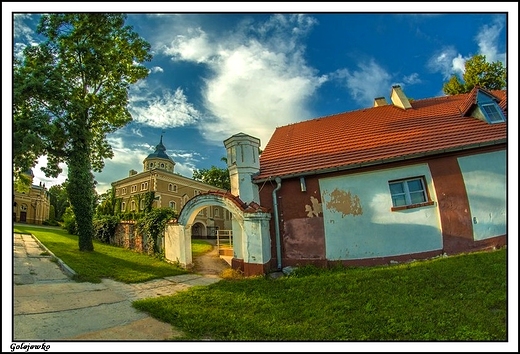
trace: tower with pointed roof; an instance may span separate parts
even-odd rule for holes
[[[143,170],[131,169],[126,177],[115,181],[111,183],[118,201],[118,209],[121,213],[134,212],[142,212],[145,208],[145,196],[149,193],[154,193],[152,208],[170,208],[179,212],[192,197],[211,191],[227,192],[225,190],[182,175],[174,172],[175,162],[167,153],[162,133],[159,143],[155,146],[155,150],[143,160]],[[227,230],[231,229],[231,213],[219,206],[205,208],[198,213],[194,221],[191,232],[194,238],[216,237],[216,229]]]
[[[155,151],[147,156],[143,161],[143,171],[147,171],[157,169],[165,170],[173,174],[174,170],[175,163],[172,158],[167,155],[165,146],[163,144],[163,135],[161,135],[160,141],[158,145],[156,145]]]

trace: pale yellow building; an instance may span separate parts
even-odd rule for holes
[[[113,182],[112,186],[115,190],[115,196],[119,203],[121,212],[141,211],[145,208],[145,194],[154,191],[155,199],[152,207],[170,207],[179,213],[183,206],[194,196],[211,191],[227,192],[224,190],[183,176],[174,172],[175,162],[166,153],[166,149],[163,144],[161,135],[160,143],[156,146],[155,151],[146,157],[143,161],[142,173],[133,169],[129,171],[129,177]],[[216,206],[207,207],[199,212],[192,226],[192,238],[215,238],[218,230],[231,230],[231,213],[223,208]]]
[[[27,173],[31,180],[31,186],[28,192],[18,192],[13,189],[13,221],[16,222],[41,225],[45,221],[49,219],[50,207],[50,195],[44,184],[36,185],[32,184],[34,175],[31,169]]]

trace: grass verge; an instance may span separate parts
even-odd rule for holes
[[[78,236],[68,234],[64,229],[21,225],[14,225],[14,233],[32,234],[56,256],[76,272],[75,280],[99,283],[103,277],[126,283],[136,283],[164,277],[189,273],[185,269],[160,259],[123,248],[105,244],[94,239],[94,252],[80,252],[78,248]]]
[[[307,266],[296,270],[292,275],[275,279],[268,277],[224,280],[206,287],[191,288],[172,296],[140,300],[133,303],[134,307],[178,328],[186,334],[181,340],[266,341],[507,341],[507,302],[506,249],[496,250],[397,265],[368,268],[338,268],[323,270]]]

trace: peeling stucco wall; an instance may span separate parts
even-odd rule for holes
[[[439,216],[435,204],[418,208],[396,211],[392,211],[392,203],[388,181],[419,176],[424,176],[429,190],[433,192],[433,183],[427,163],[387,169],[319,179],[322,198],[326,256],[328,260],[348,260],[395,256],[433,251],[442,249],[442,236]]]
[[[324,191],[323,194],[328,196],[329,200],[326,204],[327,209],[333,210],[337,212],[342,214],[342,218],[348,215],[356,216],[357,215],[362,215],[363,211],[361,206],[360,199],[358,195],[354,195],[349,191],[340,190],[336,188],[331,192]]]
[[[305,205],[305,212],[307,213],[307,217],[316,217],[320,216],[321,213],[322,215],[322,205],[319,201],[318,199],[313,196],[310,197],[311,204],[309,205],[310,204]]]

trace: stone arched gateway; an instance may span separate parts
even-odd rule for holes
[[[240,270],[247,276],[264,274],[268,271],[271,258],[271,250],[269,228],[269,223],[271,216],[266,209],[254,202],[247,204],[238,198],[229,193],[209,192],[194,197],[188,201],[182,209],[176,222],[169,223],[166,227],[165,234],[165,256],[169,261],[177,262],[184,267],[190,267],[192,263],[191,238],[191,228],[198,212],[202,209],[209,206],[220,206],[232,213],[233,251],[232,268]]]

